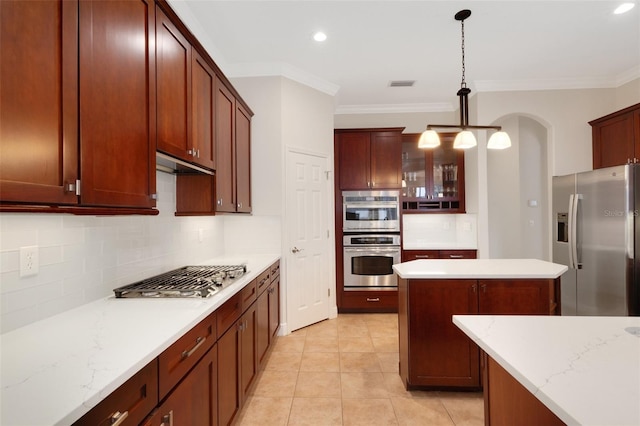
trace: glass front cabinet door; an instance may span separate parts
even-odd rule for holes
[[[403,134],[402,151],[402,211],[408,213],[412,212],[441,211],[461,213],[465,212],[464,199],[464,150],[453,149],[453,141],[456,133],[440,133],[441,144],[438,148],[422,149],[417,147],[420,134]]]

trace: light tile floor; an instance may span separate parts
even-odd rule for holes
[[[398,374],[398,337],[397,314],[340,314],[336,319],[326,320],[278,338],[266,364],[258,377],[248,401],[239,415],[236,424],[241,426],[302,425],[361,425],[480,426],[484,425],[482,393],[406,391]]]

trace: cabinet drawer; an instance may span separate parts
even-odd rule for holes
[[[155,359],[147,365],[75,423],[73,425],[102,426],[108,426],[116,422],[119,416],[126,416],[125,425],[139,425],[158,403],[158,377],[157,373],[158,361]]]
[[[270,268],[271,283],[272,282],[274,281],[279,277],[280,273],[280,261],[276,261]]]
[[[271,268],[268,268],[267,270],[263,272],[256,278],[257,284],[257,292],[258,296],[260,294],[267,288],[271,281]]]
[[[242,289],[240,293],[241,295],[241,308],[243,313],[257,298],[257,288],[258,280],[254,279]],[[269,280],[267,278],[265,282]]]
[[[228,300],[220,307],[216,310],[217,318],[217,335],[218,339],[225,333],[227,329],[239,319],[242,313],[242,292],[237,293]]]
[[[440,259],[440,251],[436,250],[407,250],[402,252],[402,261],[405,262],[414,260],[425,259]]]
[[[440,250],[440,259],[476,259],[476,250]]]
[[[169,392],[213,345],[216,339],[216,314],[215,312],[194,327],[168,348],[159,356],[159,397],[161,401]]]
[[[379,312],[397,312],[398,304],[398,296],[397,291],[374,291],[342,292],[342,299],[341,310],[346,311]]]

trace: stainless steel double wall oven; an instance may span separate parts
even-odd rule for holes
[[[392,269],[392,264],[400,262],[401,256],[399,191],[391,190],[369,190],[365,191],[343,191],[343,228],[344,290],[370,290],[393,289],[397,288],[397,278]]]

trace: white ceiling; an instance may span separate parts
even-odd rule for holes
[[[228,76],[284,75],[335,95],[337,112],[406,111],[450,111],[457,107],[461,75],[461,26],[453,17],[460,9],[470,9],[473,15],[465,21],[466,54],[466,80],[472,91],[616,87],[640,76],[640,4],[624,15],[614,15],[613,10],[623,0],[557,1],[436,1],[430,0],[330,1],[170,0],[179,15],[190,14],[199,28],[192,29]],[[414,87],[391,88],[388,83],[393,80],[416,80]],[[326,32],[329,38],[323,43],[316,43],[311,36],[318,30]]]

